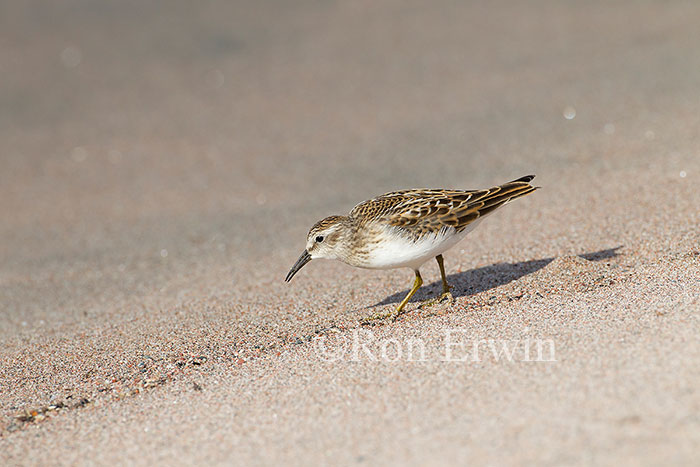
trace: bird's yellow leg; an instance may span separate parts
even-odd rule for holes
[[[375,315],[364,320],[366,322],[388,318],[390,318],[393,322],[399,315],[403,313],[403,309],[411,298],[421,286],[423,283],[422,278],[418,270],[415,270],[415,279],[412,287],[410,291],[393,312]]]
[[[423,283],[422,278],[418,270],[415,270],[415,278],[414,283],[412,288],[407,295],[397,307],[393,313],[391,314],[394,319],[400,314],[401,314],[403,309],[410,299],[417,291],[421,287]]]
[[[450,291],[453,287],[448,284],[446,277],[443,260],[443,256],[441,254],[435,257],[438,263],[441,274],[443,289],[443,293],[440,298],[441,301],[447,298],[451,302],[454,300],[452,296]]]
[[[452,288],[447,281],[444,266],[443,257],[440,253],[440,255],[436,256],[436,260],[439,266],[442,281],[443,291],[442,295],[438,298],[427,300],[421,304],[421,307],[425,306],[429,306],[446,300],[451,303],[453,303],[454,299],[450,291]]]

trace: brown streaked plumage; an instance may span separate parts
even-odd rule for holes
[[[359,204],[351,210],[349,217],[361,220],[364,224],[382,218],[391,225],[403,228],[412,234],[419,236],[428,232],[435,232],[445,227],[454,227],[459,233],[470,223],[514,199],[530,193],[537,188],[528,184],[535,176],[528,176],[485,190],[466,190],[422,189],[406,190],[388,193]]]
[[[298,270],[313,258],[324,258],[337,259],[356,267],[383,269],[402,267],[412,267],[416,277],[413,288],[391,316],[397,316],[422,283],[419,267],[429,259],[435,257],[440,267],[443,284],[443,297],[451,299],[444,271],[442,253],[452,247],[477,225],[481,219],[512,200],[526,195],[538,189],[529,183],[535,175],[528,175],[502,185],[483,190],[414,189],[387,193],[356,205],[347,216],[330,216],[314,224],[307,236],[307,247],[287,276],[286,281],[291,280]]]

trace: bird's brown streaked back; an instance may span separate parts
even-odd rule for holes
[[[404,228],[414,234],[420,235],[429,232],[436,232],[449,226],[461,231],[474,221],[490,213],[512,200],[526,195],[538,189],[529,183],[535,176],[529,175],[486,190],[457,190],[427,189],[405,190],[385,194],[357,205],[350,213],[349,217],[367,221],[380,220],[396,227]]]

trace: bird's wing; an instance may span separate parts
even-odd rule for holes
[[[349,216],[369,220],[381,220],[397,227],[403,228],[414,234],[420,234],[428,232],[437,232],[444,228],[451,227],[461,231],[474,221],[488,214],[512,200],[530,193],[537,188],[528,183],[534,176],[527,176],[490,189],[465,191],[459,190],[425,189],[399,191],[386,194],[359,204],[351,212]]]

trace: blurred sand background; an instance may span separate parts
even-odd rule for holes
[[[693,464],[700,454],[700,247],[700,49],[700,4],[690,1],[274,2],[2,1],[0,9],[0,465],[97,463],[336,464]],[[460,328],[472,339],[551,339],[556,345],[556,362],[440,362],[323,361],[314,343],[323,338],[330,350],[345,348],[365,317],[396,305],[412,283],[411,271],[362,271],[332,262],[313,261],[287,285],[282,279],[303,248],[307,229],[322,216],[345,213],[357,202],[393,189],[420,187],[483,188],[531,173],[543,189],[494,215],[444,257],[458,302],[414,311],[394,323],[365,330],[377,338],[422,339],[431,355],[439,355],[446,329]],[[439,274],[434,264],[425,265],[419,301],[439,292]]]

